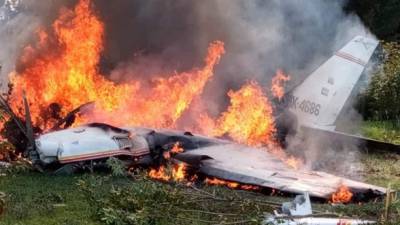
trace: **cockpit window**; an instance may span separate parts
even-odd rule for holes
[[[128,137],[114,137],[113,139],[116,141],[120,149],[129,149],[133,147],[133,145],[131,139]]]

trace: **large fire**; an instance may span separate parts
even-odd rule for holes
[[[105,29],[103,23],[93,11],[90,0],[80,0],[75,9],[61,9],[59,18],[52,24],[52,30],[39,29],[37,43],[26,47],[19,61],[19,70],[10,75],[10,80],[13,86],[10,102],[13,109],[22,116],[21,110],[22,106],[22,95],[25,90],[29,102],[34,125],[45,131],[49,129],[70,111],[85,103],[95,101],[95,106],[77,119],[73,125],[96,121],[125,126],[143,126],[161,128],[178,128],[178,121],[188,109],[196,107],[194,101],[200,97],[207,83],[212,77],[214,68],[219,62],[225,52],[224,43],[220,41],[210,43],[202,67],[185,72],[156,76],[149,84],[138,79],[121,84],[117,84],[100,73],[98,67],[104,44]],[[220,136],[227,135],[237,142],[256,147],[267,147],[285,161],[297,168],[300,164],[293,158],[288,158],[274,139],[276,130],[273,117],[273,108],[262,88],[254,80],[245,84],[238,90],[229,90],[230,106],[216,118],[211,118],[205,108],[200,114],[195,131],[205,131],[204,127],[208,127],[204,135]],[[165,168],[161,167],[150,171],[150,175],[165,180],[174,179],[178,180],[182,179],[185,168],[181,165],[176,168],[176,175],[166,175]],[[280,98],[283,94],[282,84],[290,78],[279,71],[273,81],[272,94]],[[179,150],[177,145],[175,151]]]
[[[117,125],[142,125],[154,127],[173,127],[182,114],[190,105],[194,97],[199,96],[208,80],[212,77],[214,66],[218,63],[221,56],[224,52],[224,44],[218,40],[210,44],[203,68],[163,77],[169,77],[153,79],[151,88],[146,87],[139,81],[134,81],[124,84],[116,84],[100,75],[97,67],[103,47],[104,25],[91,10],[91,2],[87,0],[81,0],[74,10],[63,10],[60,16],[53,24],[54,33],[47,33],[43,30],[39,31],[39,40],[36,46],[30,46],[25,49],[21,62],[24,68],[19,74],[12,74],[11,79],[14,89],[11,98],[11,104],[15,110],[21,105],[22,90],[26,91],[28,100],[32,103],[31,108],[34,123],[44,129],[52,127],[54,120],[42,116],[48,114],[49,104],[56,103],[62,107],[59,113],[61,117],[80,105],[94,100],[96,104],[91,114],[80,118],[79,123],[100,120]]]

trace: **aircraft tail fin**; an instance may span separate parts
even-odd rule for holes
[[[304,81],[285,97],[289,109],[297,116],[298,124],[301,126],[313,127],[330,130],[334,130],[336,120],[355,86],[360,78],[368,62],[378,45],[378,41],[373,39],[360,36],[356,36],[342,48],[318,68],[309,76]]]

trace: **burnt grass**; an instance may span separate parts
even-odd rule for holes
[[[265,193],[230,189],[226,187],[212,186],[187,186],[181,183],[165,183],[149,179],[144,172],[138,172],[133,176],[122,176],[117,173],[86,173],[67,176],[57,176],[39,173],[32,170],[23,164],[19,164],[9,169],[0,170],[0,224],[35,225],[43,224],[80,225],[111,224],[115,225],[134,224],[260,224],[266,213],[272,213],[283,202],[292,200],[291,196],[276,194],[272,195]],[[390,185],[395,190],[400,190],[400,155],[382,152],[362,155],[362,161],[364,165],[364,178],[366,182],[386,187]],[[339,215],[366,219],[381,220],[385,208],[382,200],[364,203],[332,205],[324,202],[313,201],[313,213],[333,213]],[[389,207],[389,217],[390,221],[382,224],[400,224],[400,200],[395,199]]]

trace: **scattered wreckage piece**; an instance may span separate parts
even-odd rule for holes
[[[267,215],[267,218],[263,221],[262,225],[357,225],[376,224],[376,221],[356,219],[335,217],[330,216],[326,215],[314,215],[312,212],[312,208],[309,195],[306,191],[303,195],[297,195],[293,201],[289,202],[283,203],[281,209],[281,214],[275,211],[275,215]]]

